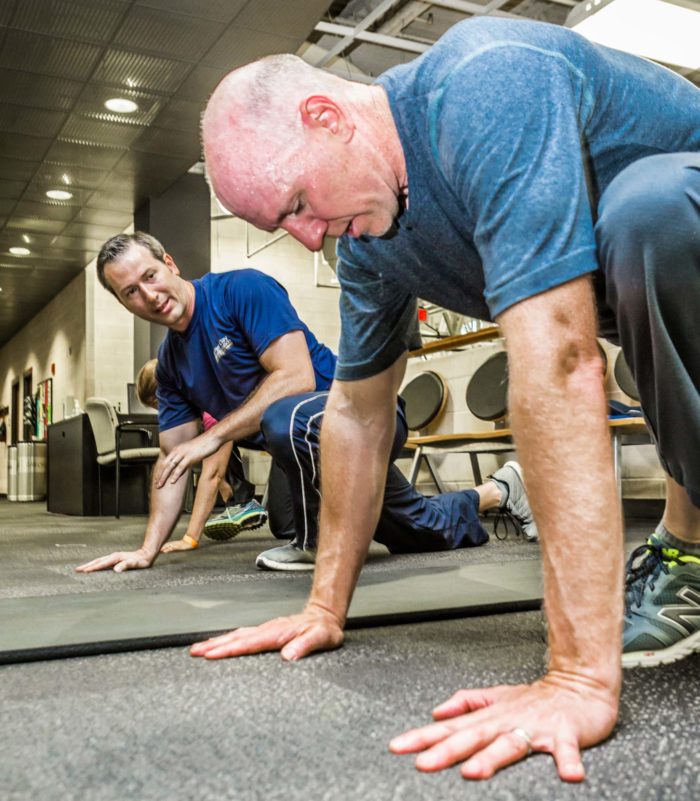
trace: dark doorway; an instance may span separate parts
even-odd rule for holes
[[[22,440],[27,441],[32,440],[35,426],[32,422],[34,418],[34,401],[32,387],[32,369],[30,368],[23,376],[23,433]]]
[[[11,398],[11,431],[10,440],[12,445],[16,445],[18,441],[20,428],[19,422],[21,418],[20,410],[19,391],[19,379],[17,379],[12,383]]]

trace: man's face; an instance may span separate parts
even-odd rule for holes
[[[181,331],[187,327],[191,318],[190,295],[187,290],[188,284],[179,277],[179,270],[170,256],[166,253],[163,261],[157,260],[148,249],[138,244],[133,244],[120,258],[105,265],[104,275],[120,302],[131,312],[139,318]]]
[[[272,231],[281,227],[311,251],[320,251],[325,235],[336,237],[347,234],[355,238],[364,235],[381,236],[389,230],[399,209],[396,193],[377,171],[364,164],[350,163],[350,149],[339,147],[330,139],[290,158],[276,157],[283,163],[275,164],[275,155],[262,167],[248,169],[244,176],[218,176],[214,186],[221,202],[235,213],[263,230]]]

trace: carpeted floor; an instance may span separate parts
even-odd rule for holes
[[[466,783],[455,770],[427,776],[414,770],[411,758],[389,755],[386,746],[393,734],[428,720],[430,708],[461,686],[532,680],[541,671],[544,655],[541,613],[522,613],[349,631],[345,648],[288,665],[273,654],[209,664],[193,658],[182,648],[0,666],[3,747],[0,751],[0,798],[10,801],[72,801],[193,799],[367,801],[578,799],[641,799],[692,801],[700,796],[700,773],[693,750],[700,734],[700,656],[660,669],[626,671],[621,720],[614,738],[587,753],[588,782],[581,786],[565,786],[557,780],[550,757],[536,755],[485,784]],[[115,548],[135,547],[141,540],[144,518],[78,519],[47,515],[40,504],[12,504],[0,501],[0,588],[5,598],[231,581],[291,581],[289,576],[254,572],[253,557],[272,542],[264,531],[249,533],[230,543],[210,543],[193,553],[163,556],[150,571],[84,576],[71,572],[74,565]],[[537,558],[537,547],[512,539],[465,552],[400,557],[409,564],[442,566],[465,560],[475,563]],[[369,577],[390,557],[377,547],[365,571]],[[631,542],[645,535],[650,523],[629,526]]]

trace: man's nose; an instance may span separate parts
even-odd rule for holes
[[[312,251],[319,251],[322,247],[324,237],[326,233],[328,226],[326,222],[317,219],[311,220],[305,220],[290,218],[285,220],[282,226],[285,230],[308,249]]]
[[[152,287],[147,284],[143,284],[141,289],[143,296],[148,302],[152,302],[157,299],[158,293],[156,289]]]

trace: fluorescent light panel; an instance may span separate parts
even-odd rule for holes
[[[594,42],[668,64],[700,70],[700,4],[682,0],[678,3],[664,0],[587,0],[572,10],[567,20],[567,25]]]

